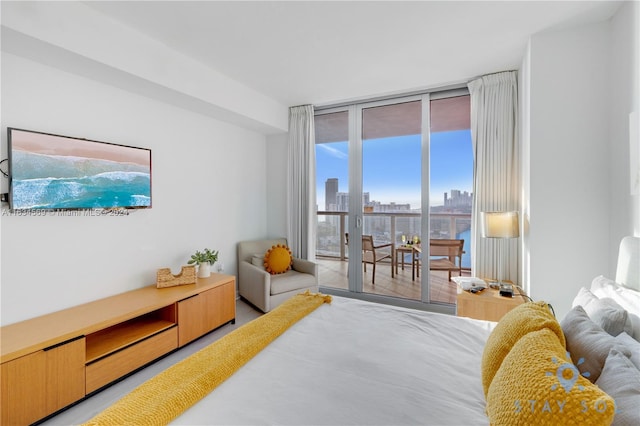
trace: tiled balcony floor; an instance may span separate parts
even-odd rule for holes
[[[367,272],[363,272],[364,291],[369,293],[411,299],[420,300],[421,288],[419,278],[412,282],[412,271],[410,265],[405,265],[405,269],[398,268],[398,274],[391,278],[391,263],[382,263],[377,265],[376,272],[376,282],[373,286],[371,282],[372,265],[367,265]],[[316,259],[319,266],[319,280],[320,286],[344,289],[348,288],[347,274],[348,262],[337,259],[323,258]],[[432,302],[455,304],[457,291],[455,282],[448,282],[448,275],[446,271],[431,271],[430,276],[430,289]],[[468,271],[463,271],[463,275],[469,275]]]

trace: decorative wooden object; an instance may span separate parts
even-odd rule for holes
[[[177,275],[173,275],[170,268],[166,268],[158,269],[156,285],[157,288],[163,288],[183,285],[196,284],[196,278],[195,265],[189,266],[182,266],[181,272]]]

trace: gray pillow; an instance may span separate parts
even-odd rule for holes
[[[614,399],[616,408],[615,416],[612,425],[623,426],[635,426],[640,424],[640,372],[625,355],[614,349],[612,349],[606,360],[603,370],[595,384]]]
[[[624,332],[616,336],[616,340],[622,343],[631,353],[630,359],[633,364],[640,370],[640,342],[637,341],[627,333]]]
[[[626,310],[622,308],[619,304],[609,297],[593,300],[585,306],[583,306],[585,311],[592,321],[593,321],[605,330],[605,331],[615,337],[622,332],[633,333],[631,321]]]
[[[607,357],[611,349],[616,349],[628,357],[630,356],[630,351],[593,321],[589,317],[581,306],[576,306],[570,311],[560,323],[565,336],[567,350],[570,354],[572,360],[582,375],[594,383],[599,377]]]
[[[256,254],[254,254],[251,259],[251,263],[256,266],[260,267],[264,267],[264,255]]]

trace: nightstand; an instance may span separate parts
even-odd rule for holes
[[[461,316],[484,320],[494,321],[498,321],[509,311],[519,305],[525,303],[525,298],[514,285],[514,295],[512,298],[500,296],[498,289],[487,288],[480,292],[473,294],[458,287],[457,302],[457,316]]]

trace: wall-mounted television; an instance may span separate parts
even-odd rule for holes
[[[151,150],[147,149],[14,128],[8,128],[9,184],[9,201],[11,209],[74,209],[151,208]]]

